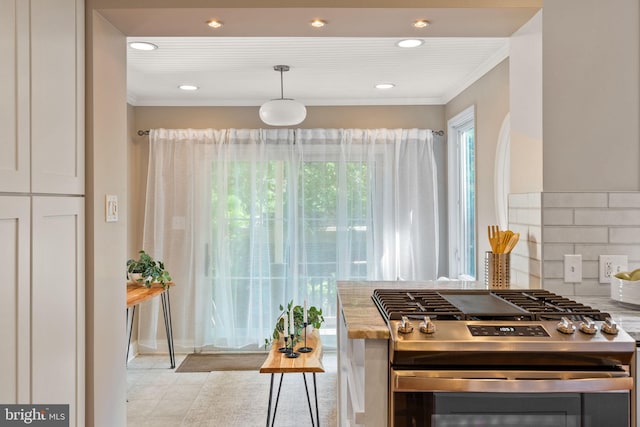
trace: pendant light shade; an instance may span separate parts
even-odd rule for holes
[[[306,109],[304,105],[292,99],[275,99],[265,103],[260,107],[259,114],[262,121],[266,124],[274,126],[287,126],[296,125],[302,122],[306,117]]]
[[[292,99],[284,98],[283,93],[283,72],[289,71],[289,66],[285,65],[276,65],[273,70],[280,72],[281,80],[281,98],[272,100],[265,103],[260,107],[259,114],[260,118],[265,124],[273,126],[290,126],[300,124],[306,117],[306,107],[302,104]]]

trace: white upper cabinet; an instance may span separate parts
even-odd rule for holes
[[[0,192],[67,194],[84,194],[84,2],[80,0],[0,0]]]
[[[84,194],[84,17],[83,2],[76,0],[31,0],[31,134],[32,164],[31,162],[32,193],[40,193]]]
[[[28,38],[29,6],[28,2],[17,0],[0,0],[0,192],[28,192],[30,188],[29,127],[29,51]]]

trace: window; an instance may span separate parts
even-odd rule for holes
[[[219,180],[222,175],[225,185],[212,184],[212,195],[211,242],[224,242],[228,259],[222,263],[212,259],[207,262],[213,286],[229,284],[225,294],[238,309],[233,311],[235,328],[248,331],[255,321],[241,309],[258,282],[262,284],[267,297],[265,307],[286,302],[285,295],[300,295],[295,302],[300,303],[303,297],[308,298],[308,303],[322,309],[326,323],[323,327],[323,333],[334,331],[335,323],[336,279],[363,280],[367,279],[367,230],[369,198],[368,176],[370,166],[365,162],[342,162],[332,160],[333,153],[325,152],[299,164],[295,161],[268,159],[261,163],[238,160],[229,163],[213,162],[212,174]],[[208,255],[216,257],[217,250]],[[324,344],[331,345],[332,339]]]
[[[424,129],[321,129],[305,130],[269,129],[221,130],[163,129],[151,134],[147,205],[145,212],[145,248],[170,265],[174,281],[185,284],[172,297],[175,339],[182,348],[191,347],[203,350],[256,350],[272,334],[275,321],[290,300],[299,305],[303,302],[322,309],[325,322],[320,332],[327,347],[335,346],[336,282],[342,280],[420,280],[436,278],[438,237],[436,176],[432,131]],[[157,323],[150,314],[142,322],[148,330],[143,340],[145,346],[155,346]]]
[[[473,105],[448,121],[448,167],[449,223],[449,276],[455,278],[463,274],[471,276],[475,278],[477,273],[476,262],[476,223],[475,146],[475,129],[474,108]]]

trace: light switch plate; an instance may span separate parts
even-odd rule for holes
[[[578,283],[582,281],[582,258],[580,254],[564,254],[564,283]]]
[[[106,195],[106,209],[105,214],[106,222],[118,222],[118,202],[117,195]]]

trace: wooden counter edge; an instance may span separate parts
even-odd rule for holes
[[[312,347],[313,351],[309,353],[300,353],[300,356],[296,358],[287,358],[284,353],[280,353],[278,349],[284,346],[284,342],[282,338],[278,342],[274,342],[265,361],[259,369],[259,373],[321,373],[325,372],[322,362],[322,346],[318,331],[315,330],[307,336],[307,346]],[[304,340],[296,344],[295,349],[304,346]]]
[[[127,282],[126,297],[126,307],[129,308],[142,302],[159,295],[169,288],[175,286],[175,282],[166,282],[167,287],[166,289],[161,286],[153,286],[148,288],[141,284],[138,284]]]

